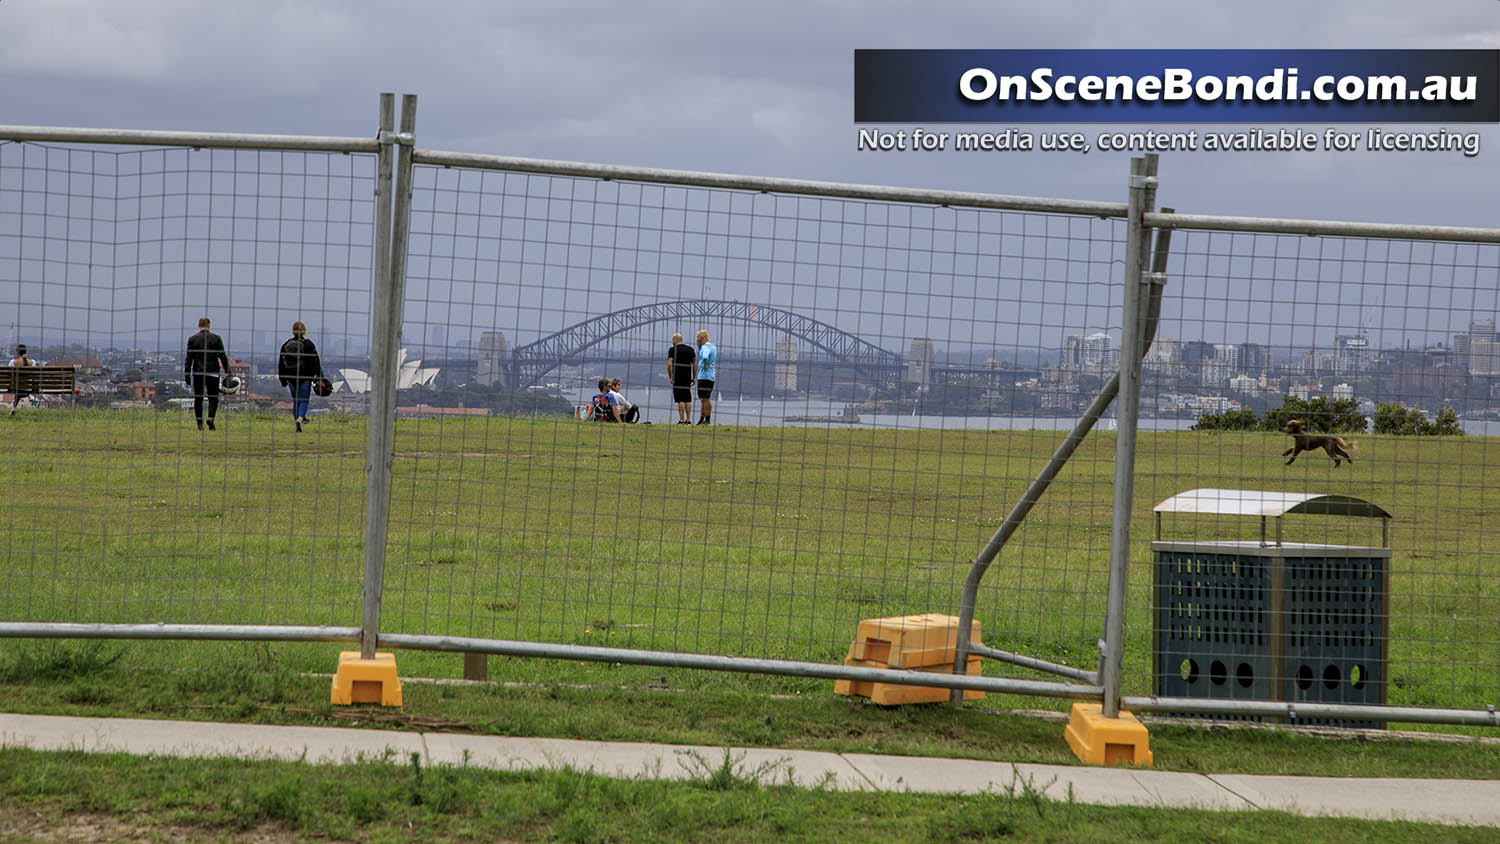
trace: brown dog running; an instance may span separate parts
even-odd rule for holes
[[[1294,446],[1283,452],[1282,456],[1291,455],[1284,465],[1289,465],[1294,462],[1298,454],[1304,451],[1312,451],[1322,447],[1333,462],[1335,467],[1341,466],[1340,457],[1352,464],[1352,457],[1349,453],[1355,446],[1354,442],[1345,440],[1337,436],[1305,433],[1303,419],[1290,419],[1282,431],[1294,437]]]

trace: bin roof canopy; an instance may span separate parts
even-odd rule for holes
[[[1279,517],[1287,513],[1392,518],[1390,513],[1371,502],[1347,495],[1291,493],[1285,492],[1202,488],[1182,492],[1159,503],[1153,508],[1153,512],[1270,516]]]

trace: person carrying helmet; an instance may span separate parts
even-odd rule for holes
[[[292,410],[297,432],[301,432],[307,416],[310,396],[315,382],[324,379],[320,358],[314,343],[306,337],[306,325],[300,320],[292,324],[292,337],[281,346],[278,362],[278,377],[282,386],[288,389],[292,398]]]
[[[198,320],[199,331],[187,339],[187,352],[184,367],[184,379],[193,392],[195,417],[200,431],[205,427],[204,405],[207,398],[207,428],[211,431],[215,430],[215,417],[219,402],[220,388],[219,372],[230,372],[229,361],[222,338],[210,331],[211,320],[205,316]]]

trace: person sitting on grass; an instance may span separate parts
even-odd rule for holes
[[[600,379],[597,383],[599,392],[592,397],[590,402],[592,410],[592,420],[599,422],[621,422],[614,399],[610,394],[610,382],[606,379]]]
[[[621,392],[622,380],[615,377],[609,384],[609,396],[614,402],[623,423],[636,423],[639,418],[639,408],[628,401]]]

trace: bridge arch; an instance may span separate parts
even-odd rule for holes
[[[512,348],[510,363],[512,386],[523,387],[540,383],[546,373],[610,337],[650,324],[691,319],[719,321],[728,320],[780,331],[799,339],[839,361],[875,368],[894,369],[905,365],[905,358],[834,326],[781,308],[753,303],[729,300],[674,300],[640,305],[587,319],[533,342]]]

